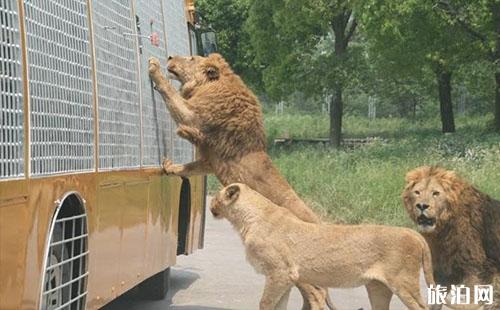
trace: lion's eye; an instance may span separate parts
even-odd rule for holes
[[[193,61],[194,59],[194,57],[191,57],[190,60]]]
[[[415,192],[414,190],[415,195],[418,195],[416,196],[420,195],[420,191],[416,190]]]
[[[431,194],[435,197],[436,197],[440,195],[440,192],[436,191],[435,191]]]

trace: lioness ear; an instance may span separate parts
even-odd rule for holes
[[[219,71],[217,67],[209,64],[209,65],[206,66],[205,71],[206,74],[209,80],[214,80],[219,78]]]
[[[226,200],[227,200],[232,203],[233,202],[239,197],[240,189],[238,185],[231,185],[226,189],[225,196]]]

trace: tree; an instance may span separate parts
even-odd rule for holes
[[[496,131],[500,132],[500,35],[500,1],[496,0],[480,0],[476,1],[458,0],[438,0],[433,2],[433,7],[439,14],[445,22],[460,29],[467,34],[472,42],[479,43],[485,59],[491,62],[495,69],[494,78],[495,76],[495,96],[494,111],[495,119],[494,124]]]
[[[249,0],[196,0],[197,11],[202,19],[203,26],[209,26],[217,35],[217,42],[219,51],[232,66],[233,70],[238,74],[255,90],[260,90],[262,87],[261,69],[256,66],[254,60],[254,54],[248,33],[244,29],[244,24],[248,18]]]
[[[363,28],[371,43],[371,51],[386,60],[387,66],[393,68],[394,75],[407,76],[422,76],[426,74],[423,65],[431,70],[435,76],[439,97],[442,126],[442,132],[455,132],[453,107],[451,94],[452,90],[452,79],[453,73],[464,60],[473,54],[473,46],[464,46],[464,36],[451,31],[449,25],[436,15],[431,4],[416,0],[410,0],[402,2],[377,0],[364,1],[360,9]]]
[[[294,0],[274,0],[264,1],[252,0],[247,23],[247,29],[256,53],[256,60],[264,67],[263,74],[263,79],[266,90],[275,98],[282,98],[295,90],[300,90],[309,93],[332,94],[329,139],[334,148],[340,145],[342,137],[343,91],[356,77],[355,70],[357,62],[352,59],[359,58],[359,54],[349,47],[357,28],[357,22],[352,10],[350,1],[334,0],[316,0],[312,1]]]

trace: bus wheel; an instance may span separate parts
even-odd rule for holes
[[[144,299],[153,300],[160,300],[164,299],[168,292],[170,284],[170,268],[168,268],[156,274],[147,279],[141,283],[140,283],[138,287],[139,291],[139,296]]]

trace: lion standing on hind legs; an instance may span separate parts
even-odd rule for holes
[[[224,186],[235,182],[244,183],[272,201],[277,205],[287,207],[292,213],[303,221],[316,223],[321,222],[319,218],[298,196],[285,179],[274,166],[266,151],[266,141],[261,108],[257,98],[231,69],[225,60],[218,54],[212,54],[208,57],[195,56],[181,57],[169,57],[167,67],[170,76],[181,83],[180,94],[161,73],[159,61],[152,57],[149,61],[149,74],[157,89],[162,96],[173,119],[179,126],[178,132],[180,136],[187,138],[196,144],[200,158],[193,162],[183,165],[175,165],[169,160],[164,160],[163,167],[166,173],[185,177],[195,175],[214,173]],[[299,284],[298,287],[304,299],[304,309],[323,308],[325,300],[330,308],[334,308],[330,302],[326,290],[317,288],[304,284]]]
[[[406,176],[406,185],[402,195],[405,207],[412,220],[418,225],[418,229],[430,245],[433,259],[434,275],[437,284],[443,285],[450,289],[451,285],[459,285],[464,284],[471,288],[472,295],[474,290],[473,286],[481,284],[494,284],[494,305],[485,305],[485,309],[500,309],[500,201],[495,200],[480,191],[458,176],[454,172],[437,167],[424,166],[410,171]]]

